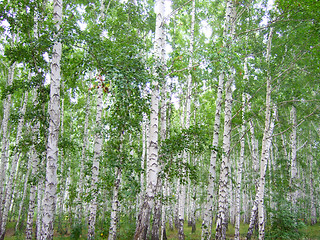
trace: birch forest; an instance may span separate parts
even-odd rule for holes
[[[316,0],[42,0],[0,0],[0,140],[1,148],[0,171],[0,239],[29,239],[44,240],[61,239],[156,240],[177,239],[182,240],[239,239],[320,239],[320,1]]]

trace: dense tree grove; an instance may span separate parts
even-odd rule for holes
[[[301,239],[300,226],[317,224],[319,216],[320,188],[319,162],[320,152],[320,2],[315,0],[230,0],[220,1],[198,0],[73,0],[2,0],[0,6],[0,118],[1,122],[0,197],[0,240],[4,239],[14,222],[14,234],[25,239],[52,239],[59,235],[77,239],[167,239],[167,231],[177,228],[177,239],[186,239],[186,225],[201,232],[198,239],[227,239],[228,226],[234,226],[234,239]],[[247,225],[245,233],[240,234],[240,225]]]

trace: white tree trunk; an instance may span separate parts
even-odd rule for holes
[[[97,186],[98,182],[99,168],[99,164],[101,156],[102,142],[102,134],[100,129],[96,129],[95,134],[94,149],[94,153],[92,167],[91,188],[90,193],[91,191],[91,200],[89,208],[88,233],[87,238],[88,240],[92,240],[96,237],[94,235],[95,233],[96,214],[97,208],[97,200],[98,188]],[[103,91],[101,85],[101,83],[102,79],[99,79],[99,86],[100,86],[97,91],[97,100],[96,119],[95,126],[98,128],[102,127],[101,126],[101,120],[103,105]]]
[[[2,217],[1,232],[0,239],[3,239],[6,230],[6,226],[8,218],[8,215],[12,198],[13,194],[13,190],[14,188],[13,186],[16,173],[18,166],[18,162],[20,153],[19,153],[18,149],[17,149],[13,157],[11,163],[11,172],[7,183],[4,204],[4,208]],[[28,92],[26,92],[25,95],[23,102],[23,105],[21,109],[21,117],[19,121],[17,129],[17,133],[15,143],[16,149],[18,147],[21,137],[23,125],[24,125],[24,116],[26,111],[26,107],[28,98]],[[29,79],[31,75],[29,73]]]
[[[84,164],[87,162],[88,158],[87,150],[89,142],[88,139],[88,130],[90,111],[90,94],[88,94],[87,97],[85,112],[84,132],[83,133],[83,142],[81,156],[79,179],[77,195],[76,204],[77,204],[76,208],[76,212],[77,224],[81,224],[82,223],[83,211],[82,197],[83,193],[84,179]]]
[[[228,187],[230,167],[230,147],[231,131],[232,109],[232,89],[231,89],[233,82],[233,76],[229,76],[225,86],[225,90],[226,94],[224,116],[225,114],[224,121],[223,146],[222,159],[220,174],[219,187],[219,192],[218,209],[216,225],[216,239],[226,239],[226,235],[227,223],[225,221],[227,217],[227,211],[228,211],[227,207]]]
[[[1,127],[2,127],[1,131],[2,135],[1,157],[0,174],[0,239],[4,237],[4,233],[1,228],[2,224],[3,213],[5,201],[5,191],[6,173],[8,161],[8,158],[7,153],[9,140],[8,127],[10,114],[11,102],[11,94],[8,94],[4,102],[4,106],[2,123]],[[14,77],[15,63],[9,67],[7,84],[8,86],[12,85],[13,79]]]
[[[269,152],[271,144],[272,139],[271,135],[272,135],[273,130],[271,126],[271,93],[272,89],[271,82],[271,77],[269,72],[267,77],[266,96],[266,100],[265,121],[265,125],[262,143],[261,153],[260,166],[260,173],[258,193],[258,209],[259,231],[259,240],[263,240],[265,235],[265,231],[264,198],[265,178],[267,166],[268,161],[270,153]],[[271,27],[268,39],[267,52],[267,62],[269,62],[270,58],[271,46],[273,31]]]
[[[222,97],[224,82],[223,84],[224,78],[223,72],[219,77],[218,89],[217,93],[216,102],[216,107],[214,124],[213,137],[212,149],[211,153],[209,171],[209,181],[207,189],[207,196],[202,225],[202,230],[201,239],[204,240],[211,239],[212,220],[213,216],[213,206],[214,194],[216,175],[216,163],[218,152],[218,143],[219,139],[220,123],[222,104]]]
[[[232,112],[232,104],[233,100],[232,95],[232,85],[234,81],[233,71],[235,69],[231,68],[231,73],[228,77],[227,81],[225,85],[225,100],[224,121],[223,144],[222,159],[220,171],[218,209],[216,223],[216,232],[215,239],[226,239],[226,234],[228,214],[228,201],[227,203],[228,191],[229,176],[230,168],[230,144],[231,134],[232,126],[231,128]],[[236,10],[233,4],[233,1],[228,1],[226,9],[226,15],[224,31],[224,35],[228,36],[233,38],[235,27],[235,20]],[[228,47],[225,43],[225,47]]]
[[[313,167],[313,160],[314,162],[313,156],[311,140],[312,140],[311,135],[312,137],[311,131],[310,129],[310,133],[309,135],[311,139],[310,138],[309,151],[309,155],[310,173],[310,182],[309,180],[310,188],[310,210],[311,220],[310,224],[313,225],[317,223],[317,213],[315,201],[314,190],[314,185],[313,180],[314,182]]]
[[[44,196],[43,203],[43,213],[42,222],[41,239],[45,240],[49,240],[53,239],[53,227],[56,204],[57,178],[58,147],[59,130],[60,120],[60,62],[62,51],[62,42],[56,41],[53,46],[53,51],[51,67],[50,99],[49,108],[49,133],[47,147],[47,156],[46,179]],[[62,20],[62,0],[53,0],[53,14],[56,30],[59,31]]]
[[[292,132],[290,137],[291,145],[291,157],[290,180],[291,188],[292,186],[291,201],[295,212],[296,206],[298,189],[297,191],[297,172],[298,174],[297,167],[296,159],[297,151],[297,125],[296,110],[295,106],[292,106],[290,113],[292,128]]]
[[[27,194],[28,186],[29,177],[31,170],[31,159],[28,160],[27,173],[26,172],[24,180],[24,185],[22,197],[19,205],[19,209],[18,216],[15,228],[15,232],[17,232],[20,227],[20,226],[24,225],[20,222],[25,220],[21,220],[22,212],[24,208],[24,202],[26,198]]]
[[[141,209],[138,218],[134,239],[137,240],[145,240],[147,237],[147,233],[149,228],[150,222],[150,217],[151,213],[154,203],[154,198],[156,194],[156,189],[158,177],[159,170],[158,155],[158,124],[159,102],[159,84],[157,80],[158,77],[156,72],[155,77],[152,84],[151,103],[150,125],[149,144],[149,152],[147,166],[147,180],[146,191]],[[165,7],[164,0],[158,0],[155,2],[156,24],[155,35],[154,52],[156,64],[155,69],[157,71],[163,69],[163,66],[165,51],[163,43],[165,36],[163,26],[164,13]]]
[[[121,178],[122,172],[121,168],[117,167],[116,170],[116,179],[114,185],[113,194],[112,205],[111,216],[111,220],[110,224],[108,240],[116,240],[117,233],[118,215],[119,207],[120,203],[118,198],[121,181]]]
[[[32,230],[33,224],[34,212],[36,196],[36,175],[38,168],[39,161],[38,154],[35,148],[35,144],[33,144],[31,151],[32,151],[31,156],[32,166],[32,170],[31,175],[32,179],[30,188],[29,205],[27,216],[26,231],[26,237],[24,237],[28,240],[32,240]],[[39,126],[39,122],[38,121],[32,129],[33,133],[33,141],[36,142],[38,137]],[[40,214],[39,211],[38,214]]]
[[[237,181],[236,185],[235,208],[236,211],[235,216],[235,235],[234,239],[236,240],[240,240],[240,210],[241,208],[240,203],[241,193],[242,173],[243,169],[242,171],[244,161],[245,143],[246,124],[245,115],[244,117],[245,111],[246,100],[246,96],[243,92],[242,102],[243,100],[242,113],[242,125],[240,133],[240,152],[239,161],[237,165],[238,169],[237,170]],[[245,77],[246,75],[246,63],[245,65]]]
[[[41,239],[42,219],[43,213],[43,204],[44,186],[44,178],[41,176],[39,177],[37,188],[37,211],[36,230],[36,239],[39,240]],[[44,161],[43,161],[40,166],[40,171],[44,171],[45,166]]]

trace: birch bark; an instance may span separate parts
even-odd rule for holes
[[[151,211],[154,204],[154,199],[156,192],[156,188],[159,170],[158,155],[158,124],[159,102],[159,84],[157,78],[160,77],[159,73],[155,72],[155,77],[152,83],[151,104],[149,143],[149,151],[147,167],[147,180],[146,191],[141,209],[138,218],[134,239],[137,240],[143,240],[147,238],[147,233],[149,228]],[[163,43],[165,35],[164,32],[164,13],[165,7],[164,0],[158,0],[155,2],[156,24],[155,35],[154,52],[156,64],[155,70],[162,72],[163,62],[165,53],[165,49],[163,47]]]
[[[95,237],[95,227],[96,219],[97,203],[98,185],[99,165],[101,156],[102,142],[102,136],[100,128],[101,126],[101,121],[103,106],[103,91],[101,85],[102,78],[98,80],[100,80],[99,84],[100,86],[97,91],[97,100],[96,117],[95,126],[96,126],[94,146],[94,153],[92,167],[91,188],[91,200],[89,208],[88,231],[87,240],[93,240]]]
[[[120,206],[119,200],[119,196],[118,198],[121,180],[122,171],[120,167],[117,167],[116,170],[116,179],[114,184],[113,195],[112,203],[111,220],[110,224],[108,240],[116,240],[117,232],[118,217],[117,216],[119,209],[119,204]]]
[[[158,195],[155,202],[154,211],[154,218],[151,235],[151,238],[155,240],[159,239],[164,237],[165,229],[165,224],[164,222],[165,218],[165,214],[164,207],[162,203],[162,199],[165,193],[164,192],[164,186],[163,181],[164,179],[165,182],[166,175],[163,180],[162,178],[162,177],[158,175],[157,184],[157,193]],[[167,115],[166,117],[167,105],[167,85],[166,80],[161,90],[161,96],[160,119],[160,140],[161,138],[160,147],[162,143],[166,138],[166,131],[167,131],[166,127]],[[163,167],[163,160],[159,158],[159,164],[161,170]],[[165,47],[164,44],[163,47]]]
[[[88,138],[88,128],[90,112],[90,96],[88,93],[87,98],[85,112],[85,119],[83,137],[83,143],[82,147],[80,168],[79,181],[77,195],[76,204],[77,202],[76,211],[76,216],[78,220],[78,224],[80,221],[80,225],[82,222],[83,212],[82,205],[83,207],[82,200],[83,191],[84,179],[84,165],[87,160],[87,156]]]
[[[32,158],[31,156],[32,162],[32,168],[31,177],[33,178],[31,182],[30,191],[29,202],[29,206],[27,215],[26,232],[26,238],[27,240],[31,240],[32,238],[32,233],[33,221],[35,205],[36,195],[36,180],[35,182],[36,175],[38,168],[39,159],[38,158],[38,154],[35,148],[35,143],[34,143],[32,147]],[[32,129],[33,133],[33,140],[34,142],[37,140],[39,128],[39,123],[38,121]]]
[[[235,211],[236,209],[235,218],[235,235],[234,239],[236,240],[240,240],[240,211],[241,207],[240,205],[241,191],[242,175],[242,171],[244,160],[245,144],[245,140],[244,136],[246,131],[246,122],[244,114],[246,109],[245,107],[246,101],[246,97],[245,93],[243,93],[242,102],[243,102],[242,111],[242,125],[240,133],[240,153],[237,172],[237,179],[236,192],[235,201],[236,199],[235,206]],[[245,71],[245,76],[247,75],[246,72],[246,63],[245,61],[244,73]]]
[[[16,173],[18,165],[19,155],[20,155],[18,149],[17,149],[16,149],[11,164],[11,172],[7,183],[6,190],[6,194],[4,200],[4,207],[3,211],[1,228],[0,235],[0,240],[4,239],[5,234],[6,230],[6,226],[8,218],[8,215],[12,198],[13,194],[13,186]],[[16,148],[19,148],[18,147],[21,137],[23,125],[24,125],[24,116],[26,111],[26,107],[28,98],[28,92],[26,92],[25,95],[23,102],[23,105],[21,109],[21,117],[19,121],[17,129],[17,133],[15,143]],[[30,73],[28,77],[31,77]]]
[[[49,240],[53,239],[53,230],[54,216],[56,205],[57,177],[58,148],[59,129],[60,119],[60,62],[62,51],[62,43],[56,40],[53,46],[53,51],[51,67],[50,99],[49,110],[49,131],[47,147],[47,155],[46,178],[45,189],[43,203],[43,211],[42,224],[41,239],[45,240]],[[57,32],[60,30],[60,26],[62,22],[62,0],[53,0],[53,15]]]
[[[228,77],[225,86],[225,98],[224,121],[223,144],[222,160],[221,164],[219,184],[219,191],[218,210],[216,222],[216,232],[215,239],[226,239],[226,235],[228,212],[228,204],[227,200],[228,194],[228,187],[230,167],[230,147],[231,131],[232,109],[232,104],[233,100],[232,95],[232,86],[234,79],[233,73],[234,69],[231,69],[231,73]],[[234,31],[235,27],[235,21],[236,11],[232,1],[227,2],[224,36],[233,38]]]
[[[310,182],[309,180],[310,188],[310,210],[311,220],[310,224],[313,225],[317,223],[317,214],[315,202],[314,189],[314,185],[313,180],[314,182],[313,169],[313,159],[312,146],[310,142],[309,147],[309,158],[310,176]],[[312,136],[311,131],[310,132],[309,136]]]
[[[119,209],[120,205],[119,198],[119,191],[121,182],[122,172],[121,166],[123,161],[122,157],[120,155],[122,151],[123,145],[122,147],[123,141],[123,133],[121,133],[120,138],[119,154],[119,158],[120,166],[116,167],[115,172],[116,180],[115,178],[113,193],[112,205],[111,214],[111,220],[110,224],[108,240],[116,240],[117,234],[118,214]]]
[[[231,86],[233,82],[233,76],[229,76],[225,86],[226,90],[225,107],[224,113],[225,113],[224,125],[223,142],[223,148],[221,168],[220,172],[219,189],[218,211],[217,215],[216,226],[216,234],[215,239],[226,239],[227,222],[226,222],[228,207],[227,208],[228,187],[230,167],[230,140],[231,136],[232,104],[233,99],[232,98],[232,93]]]
[[[185,236],[184,235],[184,217],[186,201],[186,186],[184,183],[180,182],[179,202],[178,213],[178,236],[179,240],[184,240]],[[187,95],[186,100],[185,123],[184,128],[187,129],[190,127],[191,107],[192,84],[192,75],[190,72],[187,77]],[[190,39],[189,52],[190,55],[189,60],[188,67],[190,71],[192,71],[193,59],[194,32],[195,18],[195,0],[192,0],[191,21]],[[189,154],[185,151],[184,150],[183,157],[183,163],[186,164],[189,158]],[[184,173],[181,174],[184,175]]]
[[[24,180],[24,185],[22,197],[19,205],[19,209],[18,216],[15,228],[15,232],[17,232],[23,225],[24,220],[21,220],[22,215],[24,207],[24,202],[27,196],[27,194],[29,178],[31,170],[31,159],[29,159],[28,162],[27,169],[28,167],[27,174],[26,172]]]
[[[1,128],[2,126],[2,137],[1,156],[0,177],[0,236],[4,236],[1,229],[2,223],[3,213],[5,201],[5,192],[6,172],[7,168],[8,160],[7,154],[8,148],[7,149],[9,139],[8,132],[9,119],[10,115],[11,101],[11,94],[9,94],[6,98],[4,104],[3,116],[2,123]],[[8,86],[12,85],[13,79],[14,77],[15,63],[9,67],[7,84]]]
[[[266,88],[266,100],[265,121],[265,125],[262,143],[261,153],[260,168],[260,173],[258,193],[258,209],[259,231],[259,240],[263,240],[265,235],[265,231],[264,200],[265,177],[266,173],[267,165],[269,157],[269,152],[272,140],[271,137],[273,130],[271,127],[271,89],[272,91],[271,82],[271,77],[269,72],[268,72]],[[268,64],[270,60],[271,50],[271,45],[273,32],[273,28],[271,28],[269,33],[266,59]],[[274,113],[274,118],[276,115]]]
[[[292,203],[294,210],[293,208],[294,211],[296,207],[297,195],[297,185],[296,187],[297,181],[297,172],[298,174],[296,161],[297,149],[297,125],[296,110],[295,106],[292,106],[290,113],[291,122],[292,126],[292,132],[290,137],[291,145],[291,168],[290,177],[291,177],[290,181],[292,189],[291,198]]]
[[[216,163],[218,151],[219,133],[220,129],[222,102],[222,95],[224,83],[223,82],[224,78],[224,74],[222,72],[219,77],[218,89],[217,93],[216,102],[215,118],[214,122],[213,139],[211,155],[210,159],[209,174],[209,181],[207,191],[207,196],[202,225],[202,229],[201,240],[211,239],[212,220],[213,216],[213,207],[214,193],[216,174]]]

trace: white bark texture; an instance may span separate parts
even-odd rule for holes
[[[159,102],[159,87],[157,79],[160,74],[156,72],[162,70],[165,51],[163,43],[165,35],[164,33],[163,24],[165,8],[164,0],[158,0],[155,2],[156,24],[155,34],[154,53],[156,62],[155,71],[155,78],[152,83],[151,104],[150,124],[149,141],[149,150],[147,168],[147,180],[146,191],[143,202],[142,206],[139,213],[134,239],[137,240],[143,240],[147,239],[147,233],[149,228],[150,222],[150,217],[151,213],[154,203],[154,198],[156,193],[156,189],[159,171],[158,154],[158,124]]]
[[[296,110],[295,106],[292,106],[290,113],[291,122],[292,126],[292,130],[290,138],[291,144],[291,173],[291,177],[290,181],[292,189],[291,197],[291,201],[294,209],[296,208],[297,196],[298,192],[297,187],[297,177],[298,179],[297,172],[298,174],[297,167],[296,159],[297,153],[297,123]]]
[[[258,193],[258,210],[259,232],[259,240],[263,240],[265,235],[265,231],[264,198],[265,178],[267,166],[268,161],[270,153],[270,148],[272,139],[271,134],[272,136],[273,129],[271,125],[271,93],[272,89],[271,82],[271,77],[268,72],[266,87],[266,101],[265,120],[265,124],[261,150],[260,169],[260,173]],[[273,28],[271,28],[269,33],[267,49],[267,62],[269,63],[271,53],[271,45],[273,32]],[[274,113],[274,118],[276,115]]]
[[[18,146],[21,138],[22,130],[24,123],[24,116],[26,111],[26,107],[28,98],[28,91],[27,93],[26,91],[21,110],[21,117],[18,124],[15,143],[15,147],[17,148],[12,159],[11,164],[11,171],[6,187],[6,192],[4,200],[4,206],[1,225],[1,231],[0,238],[1,240],[4,236],[6,229],[7,219],[8,221],[8,215],[12,198],[13,194],[13,190],[14,188],[13,186],[18,166],[19,155]],[[29,73],[29,77],[31,76]]]
[[[4,106],[2,123],[1,127],[2,127],[1,131],[2,135],[1,157],[0,174],[0,239],[4,237],[4,233],[1,228],[2,224],[3,213],[5,201],[5,191],[6,173],[8,161],[8,157],[7,155],[9,139],[8,132],[8,127],[10,114],[11,102],[11,94],[8,94],[4,102]],[[13,79],[14,78],[15,62],[13,65],[9,67],[7,84],[8,86],[12,85]]]
[[[221,117],[222,101],[222,96],[224,83],[224,74],[222,73],[219,77],[218,89],[217,93],[216,102],[215,118],[214,122],[213,139],[211,154],[210,160],[209,173],[209,181],[207,191],[207,196],[202,225],[202,230],[201,239],[204,240],[211,239],[212,220],[213,216],[213,207],[214,194],[216,174],[216,164],[218,152],[218,146]]]
[[[224,111],[225,115],[224,122],[223,145],[222,160],[220,173],[219,188],[219,194],[218,209],[216,225],[216,239],[226,239],[226,235],[227,223],[225,220],[227,218],[228,206],[227,200],[228,194],[228,187],[230,167],[230,147],[231,131],[232,109],[232,93],[231,86],[233,82],[233,76],[229,76],[229,79],[227,80],[225,88],[226,88],[225,110]]]
[[[82,200],[84,181],[84,165],[88,159],[87,155],[88,139],[88,130],[90,111],[90,94],[88,94],[86,103],[85,114],[84,130],[83,135],[83,142],[81,156],[79,179],[77,195],[76,204],[77,204],[76,209],[76,213],[77,221],[81,223],[82,222],[83,212],[82,205],[83,207]]]
[[[95,237],[95,225],[96,221],[97,203],[98,186],[99,165],[101,156],[102,142],[102,134],[100,129],[101,125],[101,121],[103,106],[103,91],[101,85],[102,79],[99,79],[99,86],[97,92],[97,100],[96,117],[95,126],[96,126],[94,146],[94,153],[92,166],[91,189],[90,188],[91,196],[91,200],[89,208],[88,231],[87,240],[93,240]]]
[[[22,212],[24,208],[24,202],[27,196],[28,184],[30,174],[31,170],[31,163],[32,159],[29,158],[28,161],[27,170],[28,168],[26,175],[25,173],[24,184],[23,192],[21,200],[19,204],[19,209],[18,216],[15,228],[15,232],[17,232],[21,225],[21,220]]]
[[[185,239],[184,232],[184,225],[186,198],[186,185],[182,182],[180,182],[179,200],[178,215],[178,238],[179,240],[183,240]],[[186,106],[184,128],[187,129],[190,127],[191,109],[192,84],[192,75],[190,72],[187,77],[187,87]],[[193,61],[194,37],[195,14],[195,0],[192,0],[191,21],[190,37],[189,50],[189,60],[188,67],[191,72],[192,70]],[[183,157],[183,162],[185,165],[190,158],[190,157],[186,150],[185,152],[184,150]],[[182,172],[183,177],[186,173],[182,170]]]
[[[155,240],[162,238],[165,231],[165,223],[163,222],[165,219],[165,213],[163,209],[162,199],[164,195],[164,189],[163,180],[158,174],[157,187],[157,194],[154,209],[154,215],[153,219],[154,219],[152,227],[151,238]],[[167,132],[166,126],[167,116],[166,118],[167,104],[167,86],[166,82],[165,82],[161,89],[161,93],[160,122],[161,126],[160,135],[161,140],[160,145],[160,147],[162,143],[166,138],[166,130]],[[162,169],[163,167],[163,163],[161,159],[159,159],[159,168]]]
[[[36,195],[36,175],[38,168],[39,161],[38,154],[35,148],[35,144],[34,143],[31,150],[32,152],[32,157],[31,155],[32,163],[32,169],[31,176],[32,180],[30,186],[29,206],[27,215],[26,232],[26,238],[27,240],[31,240],[32,238],[32,231],[34,214]],[[37,141],[38,134],[39,128],[39,122],[37,122],[32,130],[33,132],[33,142]]]
[[[234,239],[236,240],[240,240],[240,211],[241,207],[240,205],[241,191],[242,175],[244,159],[245,145],[245,144],[246,122],[244,114],[246,110],[245,106],[246,104],[246,97],[245,93],[243,93],[242,102],[243,100],[242,113],[242,125],[240,133],[240,154],[238,163],[237,176],[236,190],[235,203],[235,211],[236,209],[235,218],[235,235]],[[246,64],[245,66],[245,77],[246,75]]]
[[[40,177],[38,181],[37,190],[37,211],[36,230],[36,239],[39,240],[41,239],[42,219],[43,212],[43,204],[44,186],[44,178],[42,177]],[[40,168],[42,170],[44,170],[44,163],[41,163]]]
[[[49,128],[47,148],[47,157],[46,176],[45,189],[43,203],[43,211],[42,222],[41,239],[45,240],[49,240],[53,239],[53,227],[56,202],[57,180],[58,145],[60,118],[60,62],[62,51],[62,42],[56,41],[53,47],[53,51],[51,67],[50,101],[49,106]],[[53,14],[56,30],[59,31],[62,20],[62,0],[53,0]]]
[[[234,79],[233,72],[233,68],[230,75],[226,78],[228,78],[225,85],[225,100],[224,121],[223,144],[222,159],[220,171],[219,188],[219,192],[218,209],[216,223],[216,232],[215,239],[226,239],[226,235],[228,212],[228,189],[230,166],[230,147],[231,131],[232,129],[231,125],[232,115],[232,104],[233,100],[232,95],[232,86]],[[227,36],[233,37],[234,31],[234,24],[236,11],[232,1],[228,1],[227,4],[225,24],[224,35]]]
[[[310,173],[310,183],[309,181],[310,187],[310,210],[311,220],[310,224],[313,225],[317,223],[317,214],[315,201],[314,190],[314,185],[313,180],[314,182],[313,169],[313,158],[312,147],[311,142],[309,146],[310,150],[309,155]],[[312,136],[311,131],[310,132],[309,136]]]
[[[120,205],[119,198],[119,190],[120,188],[122,171],[121,168],[117,167],[116,170],[115,175],[116,173],[116,179],[114,184],[113,195],[112,203],[111,216],[111,220],[110,224],[108,240],[116,240],[117,234],[118,214],[119,209]]]

